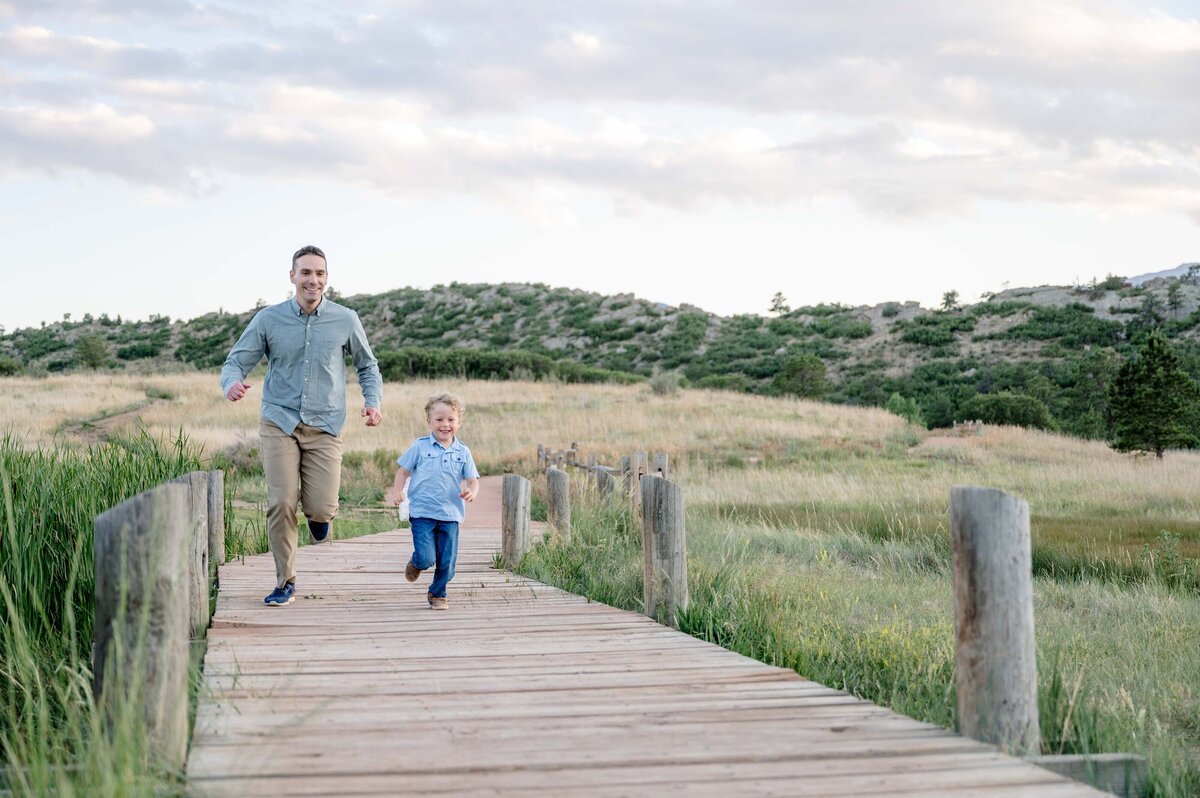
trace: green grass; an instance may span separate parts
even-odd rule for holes
[[[764,513],[731,514],[712,507],[692,507],[687,515],[691,606],[679,619],[682,631],[927,721],[951,728],[955,725],[953,626],[951,578],[946,547],[929,534],[878,534],[880,524],[864,533],[842,519],[830,523],[789,526]],[[1035,580],[1041,721],[1046,753],[1128,751],[1145,754],[1151,762],[1151,796],[1190,796],[1200,791],[1200,768],[1195,759],[1200,733],[1200,609],[1194,593],[1153,576],[1131,583],[1114,580],[1041,576]],[[622,504],[578,504],[573,509],[573,542],[565,545],[553,538],[535,547],[520,565],[525,574],[613,606],[642,611],[641,542]]]
[[[10,435],[0,440],[0,484],[3,488],[3,513],[0,517],[0,697],[0,767],[5,773],[0,787],[18,795],[140,795],[175,790],[175,775],[158,768],[148,746],[135,702],[116,705],[103,719],[92,691],[91,655],[94,581],[92,536],[95,516],[126,499],[181,474],[201,468],[199,454],[182,436],[166,444],[143,435],[77,450],[55,446],[27,450]]]

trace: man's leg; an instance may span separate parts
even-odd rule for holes
[[[299,492],[300,448],[295,438],[286,434],[277,426],[265,420],[260,422],[260,433],[264,471],[267,483],[268,495],[267,523],[269,543],[275,562],[278,588],[283,588],[287,582],[295,582],[296,516],[295,510]]]
[[[323,540],[328,530],[327,524],[337,515],[343,444],[342,438],[300,423],[295,432],[299,444],[300,454],[299,468],[301,481],[300,488],[302,510],[316,539]]]
[[[434,535],[434,543],[436,550],[436,568],[434,578],[429,589],[429,595],[436,597],[445,597],[448,583],[454,577],[457,553],[459,525],[455,522],[449,521],[438,521]]]

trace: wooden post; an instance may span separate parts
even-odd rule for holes
[[[189,605],[190,633],[192,640],[203,639],[210,620],[208,545],[209,536],[208,511],[208,476],[206,472],[194,471],[170,481],[185,485],[188,489],[188,519],[192,527],[187,578]]]
[[[577,444],[572,444],[572,447],[566,451],[566,464],[571,465],[575,465],[577,461],[578,452],[576,448]]]
[[[569,542],[571,538],[570,519],[570,502],[569,498],[570,478],[566,471],[556,468],[547,470],[548,512],[548,519],[551,525],[561,539],[565,542]]]
[[[505,474],[502,483],[502,556],[506,567],[513,568],[529,548],[531,482],[520,475]]]
[[[188,553],[193,525],[188,515],[189,496],[187,486],[168,484],[146,491],[96,517],[94,535],[95,594],[94,611],[94,692],[105,714],[111,717],[134,704],[140,706],[142,721],[157,754],[169,769],[180,771],[185,765],[188,735]]]
[[[634,452],[630,459],[630,467],[628,483],[630,487],[630,508],[635,521],[642,517],[642,508],[640,486],[642,477],[648,473],[648,454],[644,451]]]
[[[669,459],[667,453],[656,453],[653,459],[653,463],[649,473],[654,473],[665,479],[669,479]]]
[[[596,455],[589,455],[587,459],[587,471],[585,485],[586,489],[595,489],[598,493],[600,488],[599,477],[597,471],[597,465],[598,461]]]
[[[671,626],[678,626],[677,614],[687,610],[689,603],[683,492],[678,485],[655,476],[645,475],[641,480],[639,492],[643,502],[644,604],[646,616],[663,620]]]
[[[1029,505],[1024,501],[993,489],[970,486],[954,486],[951,490],[951,525],[954,573],[957,703],[960,732],[969,737],[996,745],[1011,754],[1039,754],[1040,738],[1034,629]]]
[[[631,456],[623,456],[621,460],[621,469],[620,473],[623,478],[623,486],[625,495],[629,495],[632,491],[631,482]]]
[[[213,470],[208,473],[208,506],[207,510],[208,530],[209,564],[214,577],[218,567],[225,563],[225,531],[224,472],[220,470]]]
[[[605,467],[600,466],[595,473],[597,481],[598,491],[601,499],[606,500],[611,497],[615,490],[616,484],[616,480],[612,473]]]
[[[544,445],[541,443],[537,443],[537,468],[539,471],[543,471],[545,467],[546,457],[546,451]]]

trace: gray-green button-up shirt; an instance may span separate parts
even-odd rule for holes
[[[228,356],[221,373],[221,388],[224,396],[235,382],[243,381],[248,373],[266,356],[268,367],[262,390],[262,416],[290,435],[300,422],[337,436],[344,426],[346,411],[344,354],[351,356],[367,407],[380,407],[382,388],[381,375],[358,314],[324,297],[312,314],[306,316],[294,298],[261,310],[254,316]]]

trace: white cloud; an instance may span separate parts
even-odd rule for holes
[[[220,185],[223,175],[310,175],[368,186],[393,197],[460,193],[507,205],[515,195],[561,207],[565,197],[606,197],[625,212],[647,202],[681,209],[722,202],[774,204],[837,196],[885,214],[953,213],[990,198],[1184,211],[1200,207],[1199,107],[1192,98],[1200,22],[1093,0],[1049,0],[947,7],[936,0],[908,3],[864,2],[854,13],[806,4],[747,2],[734,7],[638,1],[570,7],[534,2],[514,7],[413,2],[403,12],[372,4],[326,14],[271,2],[240,11],[161,0],[138,4],[59,4],[0,29],[0,69],[9,76],[0,107],[0,140],[18,143],[11,157],[32,169],[74,168],[115,175],[168,192]]]

